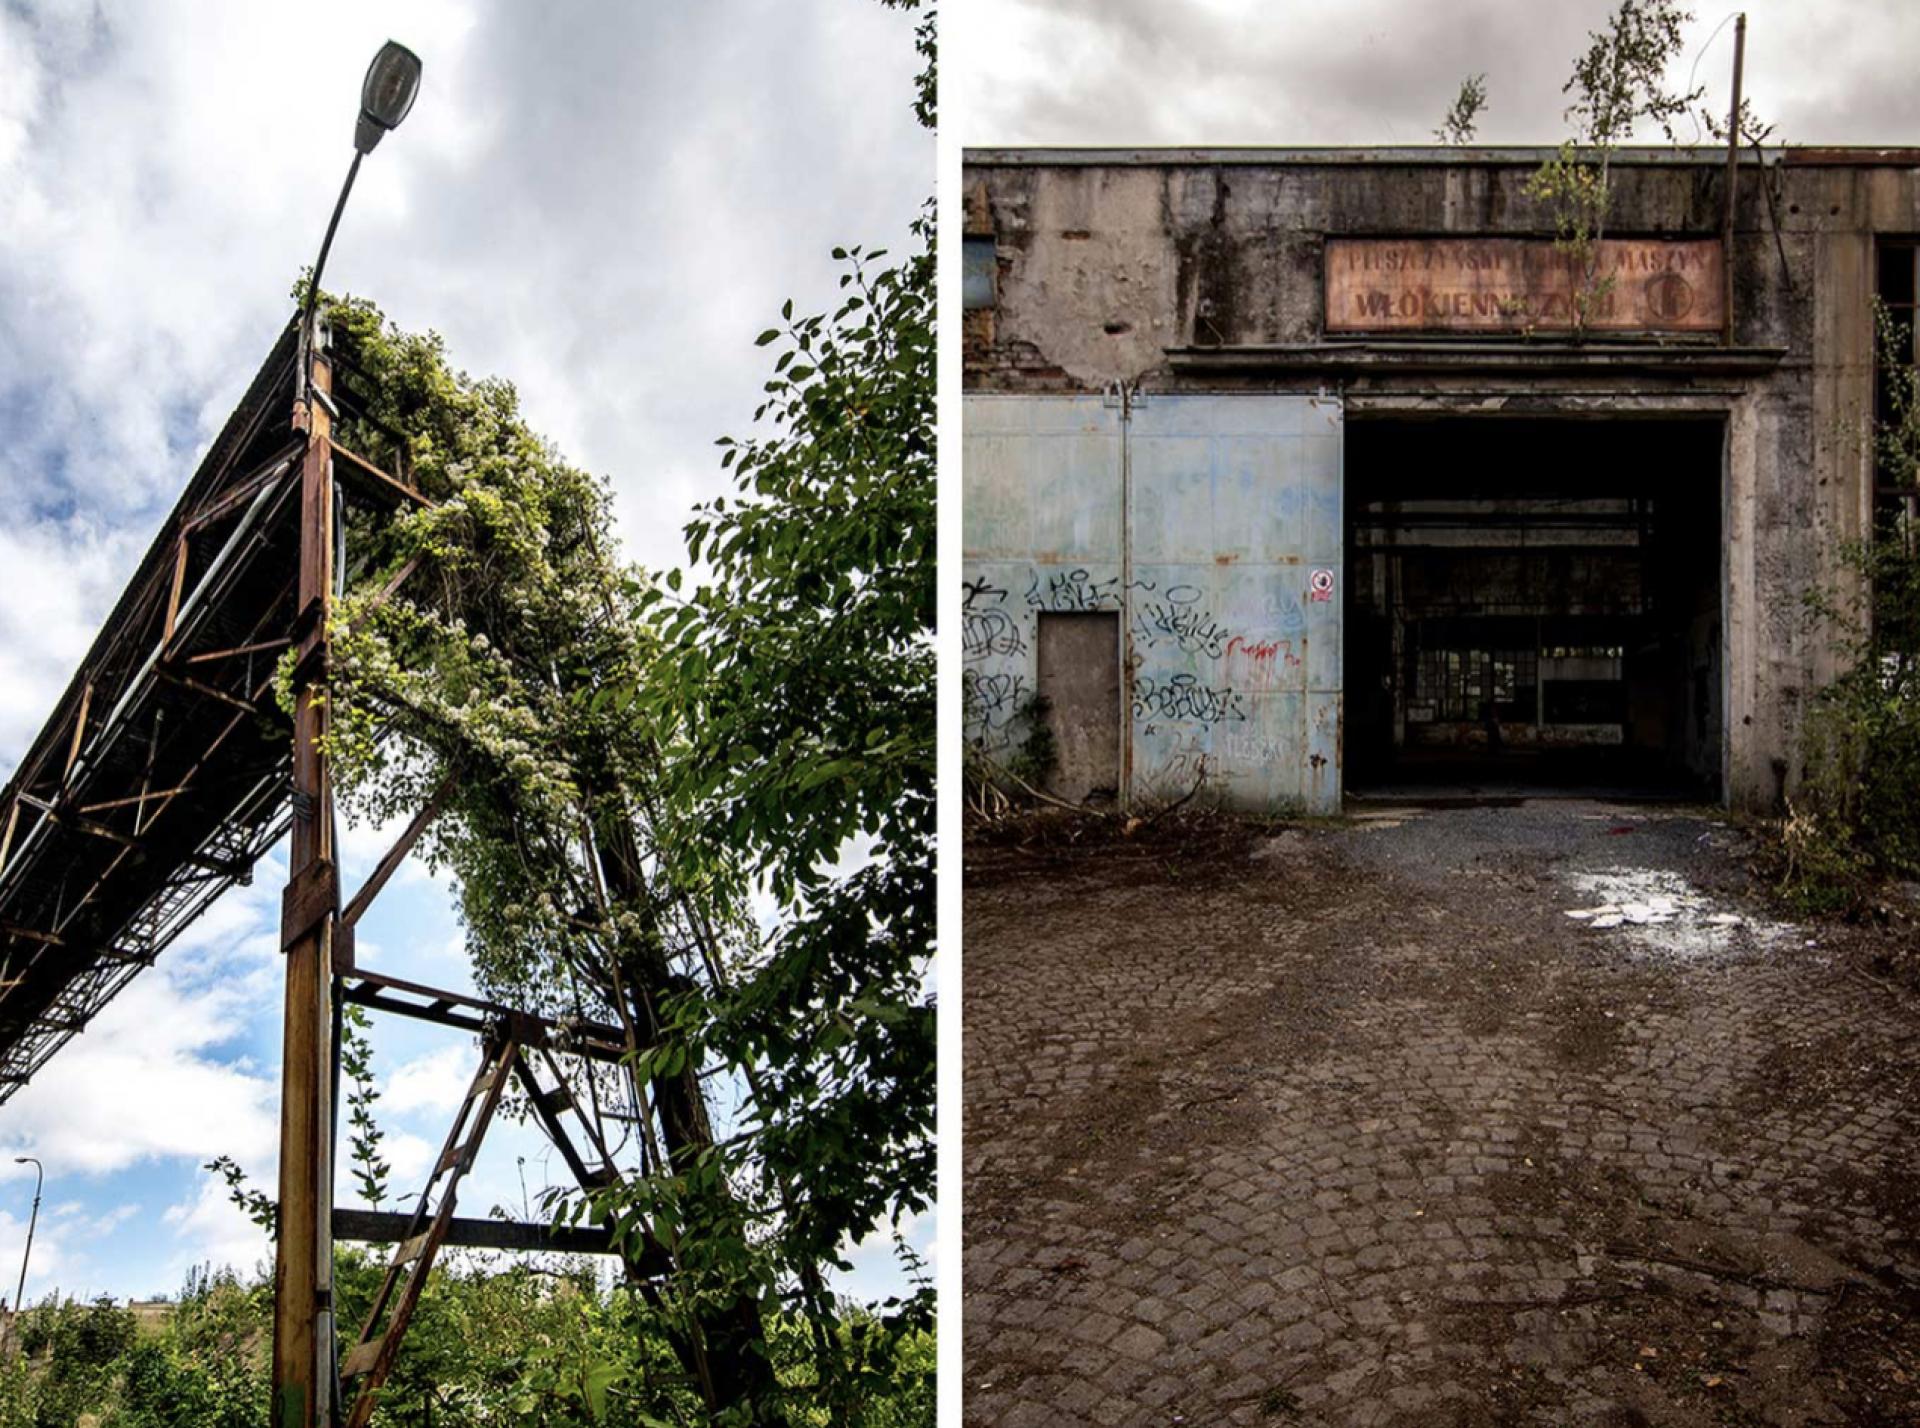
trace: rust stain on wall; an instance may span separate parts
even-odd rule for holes
[[[1568,330],[1573,326],[1576,275],[1573,260],[1547,240],[1477,238],[1469,239],[1330,239],[1325,247],[1326,325],[1328,332]],[[1716,240],[1615,239],[1598,244],[1596,277],[1604,287],[1586,324],[1592,330],[1648,332],[1718,332],[1723,326],[1722,252]]]

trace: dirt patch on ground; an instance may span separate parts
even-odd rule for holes
[[[979,1424],[1377,1423],[1920,1424],[1915,1288],[1920,1282],[1920,1193],[1913,1189],[1920,1012],[1855,974],[1812,934],[1744,897],[1737,834],[1709,815],[1566,802],[1378,814],[1347,825],[1257,826],[1214,817],[1078,833],[1063,819],[969,850],[966,895],[966,1421]]]

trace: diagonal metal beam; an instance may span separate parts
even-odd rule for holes
[[[365,882],[356,892],[340,915],[341,925],[350,928],[354,926],[443,808],[455,785],[455,774],[449,772],[428,800],[416,813],[396,842],[381,859]]]

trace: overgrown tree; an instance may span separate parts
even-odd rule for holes
[[[1614,284],[1613,274],[1600,272],[1600,251],[1611,203],[1612,158],[1642,125],[1653,124],[1672,142],[1674,121],[1700,98],[1702,88],[1677,93],[1667,85],[1666,71],[1683,50],[1681,27],[1694,17],[1672,0],[1622,0],[1604,30],[1589,33],[1589,44],[1562,89],[1573,97],[1564,114],[1575,132],[1530,178],[1526,192],[1545,206],[1555,225],[1556,245],[1572,269],[1572,322],[1579,334],[1606,305]]]
[[[1437,142],[1451,146],[1464,146],[1471,143],[1477,132],[1478,117],[1486,107],[1488,96],[1484,74],[1474,74],[1466,78],[1434,134]]]
[[[364,301],[327,305],[343,373],[378,423],[342,422],[344,440],[378,447],[381,429],[407,432],[404,463],[435,505],[349,529],[350,586],[335,615],[327,745],[346,806],[383,821],[444,791],[427,850],[455,874],[477,980],[506,999],[550,1012],[618,1020],[630,1041],[624,1081],[594,1087],[641,1128],[635,1176],[562,1207],[667,1250],[674,1272],[649,1290],[649,1306],[717,1422],[777,1422],[806,1402],[851,1414],[891,1362],[885,1345],[931,1316],[924,1282],[883,1321],[848,1316],[824,1282],[849,1244],[923,1211],[932,1198],[933,1008],[923,982],[933,940],[933,225],[929,203],[912,226],[914,252],[889,266],[883,253],[840,249],[842,300],[832,313],[796,317],[790,302],[760,345],[782,344],[751,437],[721,443],[738,491],[701,509],[687,531],[696,577],[635,571],[618,560],[606,489],[526,428],[511,385],[453,373],[437,337],[400,334]],[[806,1383],[779,1379],[769,1323],[805,1324],[814,1370]],[[933,123],[934,15],[913,0],[885,2],[920,14],[917,118]]]
[[[1809,596],[1808,613],[1842,652],[1845,668],[1813,701],[1805,722],[1804,781],[1784,826],[1779,877],[1782,888],[1805,909],[1816,911],[1844,910],[1859,904],[1877,878],[1920,875],[1920,727],[1920,528],[1907,501],[1888,503],[1862,540],[1846,543],[1839,552],[1839,579]],[[1885,407],[1869,424],[1878,479],[1920,501],[1920,374],[1910,322],[1875,304],[1876,350]]]

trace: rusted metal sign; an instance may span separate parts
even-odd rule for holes
[[[1546,240],[1489,238],[1423,239],[1331,239],[1327,242],[1325,275],[1327,332],[1570,330],[1574,325],[1574,296],[1586,280],[1571,257]],[[1616,239],[1599,243],[1586,327],[1613,332],[1719,332],[1724,324],[1722,250],[1716,240]]]

